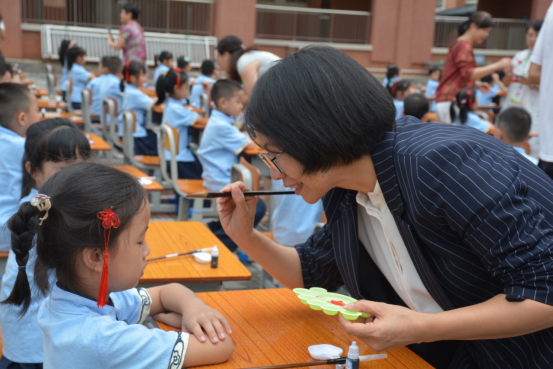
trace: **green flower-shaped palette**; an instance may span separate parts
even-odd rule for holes
[[[314,287],[309,289],[299,288],[294,289],[293,291],[303,304],[309,305],[314,310],[321,310],[328,315],[334,315],[341,313],[344,318],[350,320],[355,320],[360,317],[368,318],[371,314],[366,313],[351,311],[344,308],[348,304],[356,302],[357,300],[351,297],[340,294],[327,292],[324,288]]]

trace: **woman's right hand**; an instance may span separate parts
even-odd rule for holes
[[[243,191],[251,191],[248,187],[241,182],[237,182],[226,185],[221,192],[232,192],[232,197],[217,198],[217,208],[222,226],[228,236],[234,240],[246,238],[252,234],[254,229],[253,226],[256,210],[256,206],[258,201],[257,196],[244,196]]]
[[[512,64],[511,63],[512,59],[507,57],[501,59],[497,62],[498,68],[498,70],[509,70],[512,68]]]

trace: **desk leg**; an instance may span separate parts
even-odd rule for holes
[[[189,218],[190,200],[185,198],[179,197],[179,205],[178,220],[181,221],[187,221]]]
[[[150,208],[152,213],[174,213],[176,209],[174,204],[162,204],[161,201],[161,191],[150,192]]]

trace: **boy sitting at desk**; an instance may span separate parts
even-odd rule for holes
[[[256,145],[234,125],[235,118],[242,112],[244,93],[239,83],[229,79],[216,82],[211,91],[212,100],[215,105],[203,134],[197,154],[203,168],[202,176],[204,187],[211,191],[219,191],[231,181],[231,170],[233,165],[239,162],[238,155],[246,149],[257,149]],[[208,224],[211,229],[232,252],[238,247],[223,231],[219,221]],[[263,201],[258,201],[254,225],[259,222],[265,213],[266,207]]]
[[[504,142],[510,145],[523,156],[537,166],[539,160],[527,154],[524,148],[524,144],[528,137],[532,121],[529,113],[525,109],[518,107],[512,107],[503,111],[500,115],[497,120],[496,128],[494,132],[494,136]]]

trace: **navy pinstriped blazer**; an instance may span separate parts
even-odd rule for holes
[[[537,167],[506,144],[473,128],[422,123],[411,116],[397,120],[395,131],[387,132],[372,153],[378,181],[417,271],[429,293],[445,311],[480,303],[500,294],[506,294],[509,301],[521,301],[527,298],[553,305],[553,182]],[[318,286],[333,289],[345,284],[353,297],[392,303],[402,303],[373,262],[358,238],[356,191],[334,188],[323,199],[328,223],[297,248],[300,258],[306,287]],[[459,345],[450,368],[553,368],[553,328],[519,337],[495,340],[464,341]]]

